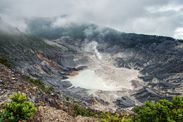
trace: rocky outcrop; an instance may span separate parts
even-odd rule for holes
[[[9,96],[17,92],[25,93],[28,96],[29,100],[34,102],[38,108],[38,113],[37,111],[36,116],[29,122],[98,122],[98,119],[89,117],[75,116],[74,113],[74,105],[75,103],[71,101],[70,102],[66,101],[65,97],[61,97],[58,93],[54,92],[55,91],[47,92],[43,91],[42,89],[29,81],[26,76],[22,75],[23,74],[16,73],[10,69],[9,69],[1,64],[0,65],[0,111],[3,106],[4,103],[9,100]]]
[[[94,118],[84,117],[80,116],[76,117],[73,117],[69,115],[65,111],[53,108],[54,107],[40,106],[38,109],[39,112],[37,116],[34,121],[37,122],[98,122],[100,121]]]

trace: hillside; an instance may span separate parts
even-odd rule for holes
[[[182,95],[183,85],[182,83],[183,79],[183,47],[182,49],[183,41],[181,40],[177,40],[170,37],[157,36],[153,35],[147,35],[128,33],[123,33],[110,28],[102,27],[92,24],[75,24],[75,23],[62,27],[56,27],[52,25],[54,20],[45,18],[35,18],[37,19],[27,20],[28,27],[25,33],[20,32],[19,30],[1,21],[2,25],[0,33],[0,57],[7,59],[10,63],[13,71],[34,78],[39,79],[47,86],[51,86],[55,91],[59,93],[58,96],[67,96],[72,99],[81,103],[90,108],[101,111],[110,111],[114,112],[119,111],[128,110],[137,105],[141,105],[148,100],[156,101],[163,98],[168,99],[172,99],[173,96]]]
[[[183,68],[182,70],[183,41],[174,39],[170,37],[166,37],[153,35],[147,35],[128,33],[124,33],[108,28],[102,27],[92,24],[78,24],[72,23],[71,25],[54,27],[53,25],[54,19],[36,18],[27,22],[28,26],[27,33],[34,36],[42,38],[48,44],[56,45],[60,47],[63,47],[68,50],[72,50],[77,53],[74,55],[71,54],[72,59],[67,56],[64,59],[68,60],[64,63],[62,58],[60,61],[63,66],[74,67],[83,66],[88,67],[84,70],[78,76],[64,81],[69,81],[72,83],[68,86],[74,85],[76,87],[70,87],[64,91],[67,95],[84,100],[87,105],[93,106],[93,108],[97,108],[102,105],[104,106],[98,109],[119,108],[126,108],[140,104],[147,100],[157,100],[163,98],[171,99],[174,95],[182,95],[182,78]],[[92,82],[93,82],[100,87],[92,86]],[[89,92],[89,95],[86,94],[79,91],[84,91]],[[101,82],[94,82],[96,80]],[[110,104],[114,102],[117,104]],[[92,101],[97,105],[95,106]],[[104,83],[101,83],[104,79]],[[115,98],[117,94],[117,99]]]
[[[98,120],[96,119],[85,117],[77,116],[75,113],[74,106],[77,104],[72,101],[67,101],[65,96],[61,96],[50,87],[44,87],[44,85],[40,85],[42,81],[37,80],[15,72],[1,64],[0,65],[0,73],[1,71],[0,78],[0,110],[3,106],[3,104],[9,100],[9,96],[17,92],[26,93],[24,94],[28,95],[29,100],[33,101],[36,105],[38,108],[38,110],[35,117],[30,121],[33,122],[51,122],[49,121],[58,122],[81,122],[85,121],[94,122]]]

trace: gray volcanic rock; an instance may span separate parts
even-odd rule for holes
[[[29,75],[42,79],[45,83],[50,84],[61,91],[65,94],[88,103],[91,102],[91,97],[88,93],[88,89],[73,86],[67,79],[71,76],[75,76],[81,70],[87,69],[89,64],[92,62],[92,56],[100,58],[97,53],[103,54],[107,57],[114,61],[113,65],[118,68],[134,69],[140,72],[139,80],[133,80],[132,83],[135,89],[125,91],[130,93],[126,98],[124,94],[119,95],[113,101],[117,106],[124,107],[130,107],[137,103],[131,99],[134,97],[137,101],[142,103],[147,100],[157,100],[161,98],[169,98],[175,95],[182,95],[183,91],[183,40],[177,40],[170,37],[127,33],[123,33],[109,28],[99,27],[93,24],[74,24],[64,27],[52,27],[52,20],[47,20],[39,18],[28,21],[28,29],[26,34],[20,32],[16,29],[7,25],[7,26],[12,32],[16,32],[14,35],[7,33],[7,29],[4,33],[1,28],[0,35],[0,55],[6,56],[14,65],[17,70]],[[86,49],[88,45],[93,42],[96,42],[97,46],[95,45],[91,50]],[[97,98],[96,100],[104,104],[106,103],[105,99],[101,99]],[[6,24],[3,23],[3,29]],[[106,58],[101,60],[107,60]],[[143,83],[140,82],[141,79]]]
[[[72,86],[72,84],[68,81],[61,81],[62,87],[64,88],[68,88]]]
[[[126,96],[122,97],[121,98],[116,100],[116,103],[119,107],[124,108],[129,107],[133,107],[135,104],[135,102]]]
[[[141,89],[136,92],[133,96],[138,100],[143,103],[143,102],[148,100],[155,101],[156,101],[163,98],[165,99],[169,99],[173,97],[171,96],[178,95],[182,95],[178,93],[176,93],[176,94],[172,92],[163,92],[160,90],[156,90],[152,88],[149,88],[145,87]]]

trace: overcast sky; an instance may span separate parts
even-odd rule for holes
[[[69,15],[67,22],[71,21],[80,22],[91,22],[100,25],[104,26],[108,26],[119,30],[123,32],[131,32],[158,35],[170,36],[183,39],[183,0],[0,0],[0,15],[2,19],[21,28],[26,26],[22,18],[43,17],[54,17],[64,15]],[[56,22],[58,24],[64,21],[60,20]]]

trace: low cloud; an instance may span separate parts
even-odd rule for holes
[[[162,6],[156,6],[147,8],[147,10],[151,13],[158,13],[171,12],[179,12],[183,11],[183,5],[169,4]]]
[[[178,38],[183,39],[183,27],[180,27],[176,29],[174,35],[175,38]]]
[[[0,0],[0,16],[9,23],[23,30],[26,28],[26,24],[24,23],[24,19],[36,17],[60,17],[59,19],[53,23],[53,26],[63,26],[67,25],[71,22],[86,23],[94,23],[99,25],[111,27],[119,30],[125,32],[129,32],[160,35],[176,37],[177,38],[182,38],[182,36],[175,36],[177,32],[180,35],[183,31],[176,31],[183,27],[183,0],[154,0],[150,1],[144,0],[50,0]],[[62,15],[69,15],[65,18],[61,17]]]

